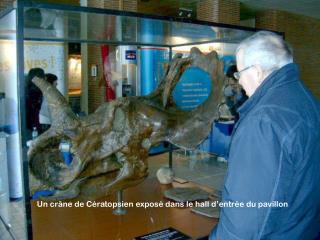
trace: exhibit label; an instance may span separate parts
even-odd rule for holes
[[[168,228],[155,232],[145,235],[133,238],[135,239],[133,240],[172,240],[176,239],[183,240],[187,240],[192,239],[192,238],[175,229],[170,227],[171,228]]]
[[[212,86],[211,82],[211,78],[209,74],[205,71],[197,67],[190,67],[183,73],[173,92],[173,97],[174,101],[180,109],[187,111],[191,110],[195,108],[201,104],[207,99],[210,94]]]

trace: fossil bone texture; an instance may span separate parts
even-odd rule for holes
[[[84,118],[80,118],[75,115],[62,95],[53,87],[41,78],[34,78],[32,82],[39,87],[47,99],[53,118],[53,122],[50,129],[33,141],[28,153],[30,173],[34,183],[31,184],[31,193],[40,189],[56,190],[51,199],[69,199],[77,197],[84,198],[97,198],[128,187],[136,185],[142,181],[148,175],[148,152],[151,147],[163,141],[169,142],[177,146],[187,149],[193,149],[208,135],[213,121],[218,115],[217,110],[223,96],[222,91],[224,79],[222,69],[223,65],[214,51],[206,55],[202,54],[197,48],[192,48],[190,55],[186,58],[176,55],[167,70],[163,80],[155,91],[147,96],[138,96],[122,98],[103,104],[93,113]],[[192,66],[201,68],[210,75],[213,86],[209,97],[204,103],[191,111],[183,111],[178,109],[172,98],[172,92],[185,69]],[[64,162],[59,151],[59,143],[63,140],[67,140],[72,143],[71,152],[74,159],[68,167]]]

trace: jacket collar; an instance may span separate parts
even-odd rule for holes
[[[294,81],[298,81],[299,77],[299,71],[298,66],[294,63],[290,63],[277,70],[276,70],[269,75],[256,90],[254,94],[238,109],[240,116],[243,115],[247,114],[263,97],[268,91],[272,89],[289,83]]]

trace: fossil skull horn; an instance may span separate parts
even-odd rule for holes
[[[42,78],[34,77],[32,81],[42,92],[45,98],[47,99],[49,107],[51,112],[52,120],[52,126],[56,127],[60,126],[64,129],[73,129],[79,125],[79,121],[78,117],[74,114],[68,103],[63,96],[54,86],[43,79]]]

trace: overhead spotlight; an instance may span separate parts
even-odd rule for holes
[[[184,8],[179,8],[178,12],[178,16],[181,18],[191,18],[193,14],[193,13],[192,9]]]

